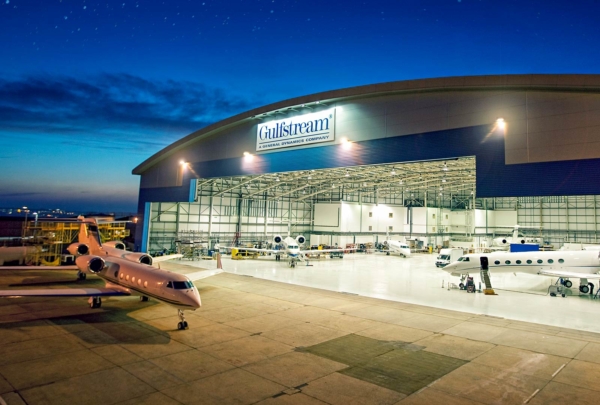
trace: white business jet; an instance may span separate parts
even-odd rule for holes
[[[526,237],[521,233],[519,233],[519,229],[524,227],[518,225],[514,225],[513,230],[512,236],[507,236],[499,237],[492,239],[491,248],[493,249],[508,250],[511,244],[521,244],[532,243],[542,245],[544,241],[540,238]]]
[[[90,237],[88,241],[90,250],[96,254],[82,255],[76,258],[76,264],[80,272],[87,274],[94,274],[105,281],[105,288],[24,289],[0,290],[0,297],[10,298],[31,297],[89,297],[90,308],[100,308],[103,297],[136,295],[140,297],[140,301],[146,301],[151,297],[177,308],[180,321],[177,326],[180,330],[186,329],[188,325],[184,316],[183,310],[194,310],[201,307],[201,301],[199,293],[192,281],[202,279],[223,272],[220,270],[195,272],[193,280],[187,276],[159,269],[148,264],[136,262],[122,257],[111,256],[102,246],[98,237],[96,224],[91,222],[86,222]]]
[[[284,255],[286,256],[289,267],[296,267],[297,263],[305,260],[303,255],[313,253],[320,253],[343,252],[345,249],[338,248],[334,249],[312,250],[300,250],[299,245],[306,243],[306,238],[301,235],[297,236],[295,239],[289,236],[284,239],[279,235],[275,235],[273,241],[279,249],[264,249],[239,247],[238,250],[243,251],[266,253],[273,254],[277,256]]]
[[[388,250],[387,255],[394,254],[398,254],[403,257],[409,257],[411,254],[410,247],[404,242],[396,240],[387,240],[383,243],[388,246]]]
[[[600,279],[600,256],[598,251],[582,251],[537,251],[508,253],[510,252],[496,252],[488,254],[468,254],[459,258],[458,261],[448,264],[443,270],[462,279],[470,274],[479,272],[481,267],[480,258],[484,256],[488,258],[490,274],[497,273],[526,273],[561,278],[564,286],[568,288],[572,286],[571,278],[580,278],[579,292],[586,294],[593,291],[594,284],[588,283],[588,279]]]

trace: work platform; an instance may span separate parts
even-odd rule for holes
[[[85,298],[33,298],[0,300],[0,395],[7,404],[247,404],[462,404],[498,403],[561,404],[596,404],[600,393],[600,334],[497,318],[287,284],[245,276],[224,273],[196,283],[202,296],[203,308],[187,315],[190,330],[176,331],[177,315],[173,308],[155,301],[141,302],[131,297],[105,300],[101,309],[89,309]],[[41,272],[7,274],[2,279],[2,288],[19,282],[52,284],[58,279],[78,287],[74,274]],[[165,261],[160,267],[191,273],[199,269]],[[99,282],[90,276],[85,285],[94,285]]]

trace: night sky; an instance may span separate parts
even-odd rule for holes
[[[335,1],[234,0],[162,1],[0,0],[0,208],[21,206],[71,209],[79,211],[136,211],[139,177],[131,174],[133,168],[159,150],[195,130],[235,114],[276,101],[317,92],[374,83],[432,77],[490,74],[534,73],[600,73],[600,1],[455,0]]]

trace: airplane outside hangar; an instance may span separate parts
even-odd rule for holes
[[[305,248],[320,245],[336,248],[400,240],[424,251],[450,246],[475,251],[490,246],[493,239],[505,235],[518,223],[529,238],[541,238],[547,246],[558,250],[565,242],[598,243],[598,213],[600,185],[600,75],[499,75],[495,76],[452,77],[394,82],[329,91],[278,102],[234,116],[192,133],[155,154],[132,171],[141,177],[138,210],[141,224],[135,237],[138,250],[151,252],[175,250],[177,243],[203,240],[211,250],[217,244],[222,246],[271,247],[274,236],[303,236],[306,240]],[[406,259],[390,256],[389,260],[414,260],[414,255]]]

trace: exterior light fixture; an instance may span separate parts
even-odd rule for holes
[[[332,188],[335,188],[335,184],[332,184]]]
[[[403,184],[403,180],[399,180],[399,184],[402,185]]]
[[[345,177],[349,177],[349,172],[347,171],[346,170]]]
[[[444,162],[444,165],[442,170],[444,171],[448,171],[448,168],[446,162]]]
[[[246,161],[252,161],[253,159],[253,155],[250,153],[246,151],[243,154],[245,162]]]
[[[445,183],[446,181],[445,177],[444,179],[443,177],[442,182]]]
[[[280,181],[279,177],[276,177],[275,181],[276,180],[278,183]]]
[[[504,130],[505,128],[506,123],[504,119],[502,118],[498,118],[496,121],[496,125],[498,129]]]
[[[396,174],[395,169],[392,169],[391,173],[389,174],[394,175]]]
[[[313,177],[309,174],[307,178],[309,180]]]

